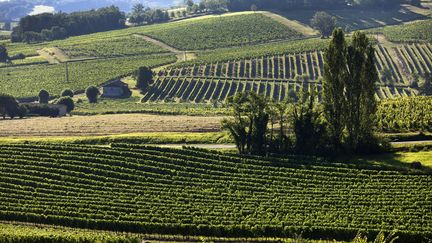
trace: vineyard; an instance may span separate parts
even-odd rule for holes
[[[416,42],[420,41],[427,42],[432,42],[432,20],[425,20],[403,25],[385,27],[368,31],[374,33],[381,33],[385,35],[390,41],[397,42]]]
[[[263,43],[271,41],[297,39],[303,37],[303,35],[268,17],[258,13],[251,13],[247,14],[222,16],[195,20],[189,20],[152,26],[140,29],[136,29],[137,33],[148,35],[180,50],[193,50],[212,49],[224,47]]]
[[[144,96],[141,102],[157,102],[161,101],[168,102],[221,102],[238,92],[248,92],[252,91],[276,101],[281,101],[289,97],[295,98],[300,91],[315,92],[320,92],[322,89],[321,84],[316,82],[308,82],[302,83],[273,80],[257,80],[237,79],[191,78],[174,77],[170,78],[164,78],[158,79]],[[400,97],[405,97],[414,96],[417,91],[408,87],[384,86],[378,86],[376,96],[378,100]]]
[[[167,51],[163,49],[140,38],[132,36],[124,36],[120,37],[116,37],[96,39],[91,39],[91,38],[86,41],[81,41],[74,43],[67,42],[57,46],[64,51],[68,56],[72,58],[83,57],[111,57],[139,55],[146,55],[160,53],[166,53]]]
[[[32,97],[37,96],[39,90],[44,89],[54,95],[58,95],[60,91],[66,88],[70,88],[77,91],[83,90],[90,85],[98,85],[106,82],[114,78],[134,72],[139,66],[149,66],[154,67],[174,62],[176,58],[172,55],[158,55],[160,56],[128,57],[111,59],[77,62],[69,63],[69,82],[65,82],[65,64],[52,65],[44,64],[38,65],[20,66],[0,68],[0,90],[5,91],[17,97]]]
[[[148,102],[165,101],[170,102],[175,101],[186,102],[184,101],[198,102],[224,101],[228,97],[238,92],[244,92],[253,91],[275,100],[281,100],[300,91],[320,91],[322,87],[322,82],[324,67],[323,51],[312,51],[299,53],[259,57],[261,58],[240,59],[224,62],[214,62],[206,64],[200,64],[175,66],[159,72],[159,78],[141,101]],[[393,47],[377,46],[376,51],[377,68],[379,72],[381,81],[378,86],[376,96],[379,100],[393,98],[414,96],[419,92],[410,86],[415,74],[422,76],[432,71],[432,44],[410,44]]]
[[[129,234],[129,235],[117,233],[93,231],[87,230],[68,228],[62,228],[34,226],[20,225],[0,224],[0,242],[32,242],[55,243],[61,242],[64,243],[89,242],[98,242],[121,243],[139,243],[143,240],[141,236]]]
[[[432,97],[412,97],[409,98],[390,100],[380,103],[378,108],[377,117],[378,125],[382,131],[389,132],[398,132],[421,131],[432,131],[432,114],[431,110],[432,104]]]
[[[32,222],[87,228],[146,233],[243,237],[248,236],[292,236],[303,231],[303,237],[320,238],[352,239],[360,229],[375,234],[381,230],[388,231],[397,230],[400,237],[416,241],[432,236],[431,192],[432,176],[415,172],[407,173],[384,167],[376,168],[372,165],[352,163],[336,164],[319,159],[294,157],[285,159],[248,157],[189,149],[182,150],[117,144],[112,147],[98,147],[48,144],[42,145],[0,145],[0,181],[1,185],[0,220]]]

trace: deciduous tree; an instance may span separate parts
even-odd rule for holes
[[[327,37],[331,35],[333,31],[336,27],[336,18],[332,16],[325,12],[317,12],[314,16],[311,21],[311,25],[316,29],[320,31],[320,32],[323,37]]]

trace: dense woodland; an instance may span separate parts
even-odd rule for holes
[[[48,13],[32,16],[28,16],[21,19],[18,27],[15,28],[10,39],[14,42],[21,42],[21,41],[29,43],[66,38],[67,37],[117,29],[124,28],[125,26],[125,15],[116,7],[112,6],[105,8],[83,12],[78,12],[69,14],[63,13],[58,13],[54,14]]]

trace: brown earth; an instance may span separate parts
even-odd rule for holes
[[[110,135],[130,133],[167,132],[219,132],[221,117],[172,116],[149,115],[143,114],[117,114],[115,115],[81,116],[77,116],[58,118],[53,118],[37,117],[25,119],[3,120],[0,119],[0,137],[38,137],[61,136],[87,136]]]

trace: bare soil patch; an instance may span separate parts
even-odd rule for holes
[[[58,118],[51,118],[39,117],[24,119],[4,120],[0,120],[0,137],[27,137],[72,136],[89,136],[110,135],[130,133],[169,132],[216,132],[220,130],[220,125],[221,117],[172,116],[149,115],[143,114],[117,114],[115,115],[81,116],[77,116]]]

